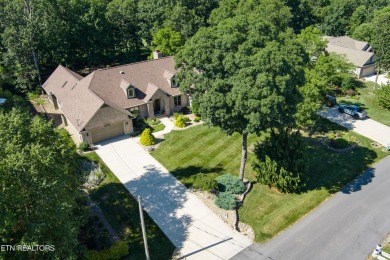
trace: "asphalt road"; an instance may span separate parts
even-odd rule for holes
[[[340,259],[363,260],[371,253],[377,243],[382,241],[390,229],[390,156],[388,156],[366,172],[327,201],[300,221],[266,244],[253,244],[232,258],[246,260],[250,259],[287,260],[291,259],[296,260],[314,259],[319,260],[336,260]]]

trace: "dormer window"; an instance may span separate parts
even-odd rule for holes
[[[171,87],[174,88],[178,87],[179,86],[178,81],[178,80],[175,76],[171,78]]]
[[[135,96],[135,88],[131,86],[130,85],[127,89],[127,97],[128,99],[136,97]]]

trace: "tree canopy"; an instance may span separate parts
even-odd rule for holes
[[[14,109],[7,113],[0,112],[0,186],[2,190],[0,198],[0,244],[11,245],[19,244],[32,245],[54,245],[56,251],[40,252],[34,252],[34,257],[46,255],[61,258],[75,256],[77,251],[77,237],[81,220],[80,215],[80,207],[77,201],[80,197],[80,181],[75,173],[76,165],[75,153],[59,135],[53,129],[51,124],[47,123],[41,117],[34,117],[18,109]],[[26,258],[29,252],[22,251],[9,252],[9,257]]]
[[[279,33],[277,29],[284,23],[284,17],[266,19],[254,9],[253,13],[240,14],[220,22],[214,26],[200,29],[185,45],[177,57],[177,63],[181,68],[179,75],[181,89],[185,92],[190,93],[199,105],[199,112],[206,124],[220,127],[226,134],[238,133],[243,136],[243,150],[240,177],[243,178],[247,149],[246,144],[248,133],[259,133],[273,127],[282,127],[295,125],[293,116],[296,111],[296,107],[301,98],[298,87],[304,84],[304,65],[308,59],[307,55],[290,29]]]

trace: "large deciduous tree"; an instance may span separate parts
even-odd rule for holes
[[[61,258],[76,256],[77,236],[80,224],[80,207],[76,200],[80,197],[80,189],[78,177],[75,175],[76,163],[75,153],[53,129],[51,125],[39,117],[34,117],[18,109],[14,109],[8,113],[0,112],[0,187],[1,191],[0,202],[0,244],[5,245],[51,245],[55,246],[55,251],[43,252],[33,252],[32,258],[40,257]],[[23,251],[9,252],[8,257],[27,258],[29,253]]]
[[[376,12],[372,23],[375,34],[374,32],[375,37],[372,37],[371,45],[372,45],[376,56],[377,70],[377,74],[374,87],[375,90],[380,69],[388,69],[390,65],[390,5]]]
[[[307,60],[307,56],[302,47],[297,41],[291,30],[283,31],[278,34],[276,30],[286,22],[282,16],[279,22],[276,14],[269,14],[270,21],[263,19],[261,13],[248,13],[240,15],[221,21],[215,26],[200,29],[185,45],[176,58],[181,69],[178,76],[182,90],[191,94],[193,98],[199,105],[199,111],[207,125],[216,126],[229,135],[235,132],[242,135],[242,157],[240,171],[240,178],[243,179],[247,155],[247,140],[248,134],[253,133],[257,134],[270,128],[289,127],[295,124],[293,116],[301,97],[298,89],[304,82],[304,72],[303,67]],[[272,4],[269,7],[270,11],[276,5]]]

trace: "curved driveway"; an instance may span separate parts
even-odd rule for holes
[[[219,259],[229,259],[251,244],[250,240],[238,232],[233,230],[227,225],[206,206],[195,195],[191,193],[156,160],[137,144],[135,140],[126,136],[122,136],[100,143],[97,147],[96,152],[127,189],[135,198],[141,196],[145,210],[172,242],[186,259],[200,259],[204,260]]]
[[[383,240],[390,228],[390,156],[388,156],[366,172],[310,214],[268,243],[264,244],[254,244],[232,258],[246,260],[253,259],[260,260],[264,259],[271,260],[304,260],[308,259],[325,260],[364,260],[371,253],[377,243]]]

